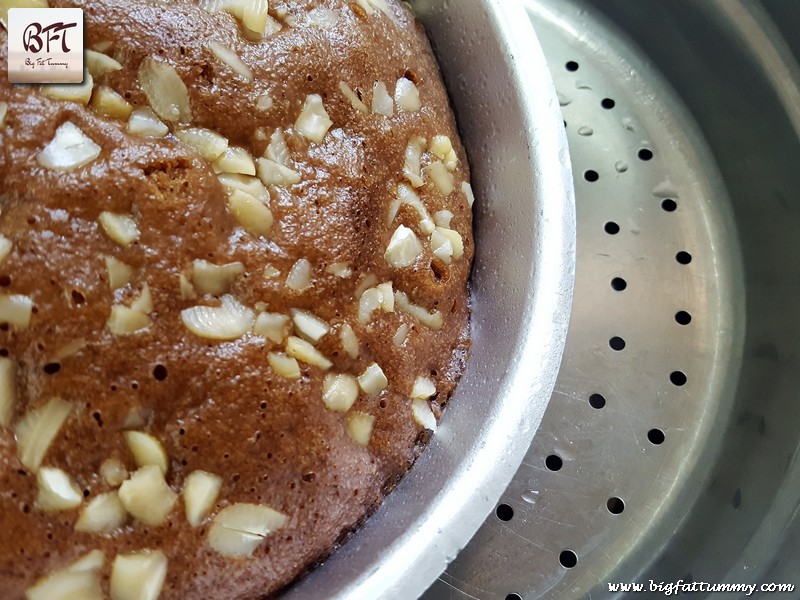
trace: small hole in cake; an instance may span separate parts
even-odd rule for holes
[[[110,387],[110,389],[112,392],[116,392],[118,388],[116,385],[112,384]]]
[[[53,363],[49,363],[44,366],[44,372],[49,375],[55,374],[59,372],[61,367],[60,363],[55,362]]]
[[[308,82],[312,82],[314,78],[313,77],[310,73],[306,78]]]
[[[238,482],[240,480],[240,476],[239,474],[235,474],[232,478],[233,483],[234,482]]]
[[[227,460],[230,456],[229,453],[225,453],[223,456],[223,458]]]
[[[188,461],[186,459],[182,459],[181,462],[182,466],[186,466],[188,465]]]
[[[95,411],[92,416],[93,416],[99,427],[103,428],[103,420],[100,412],[99,411]]]
[[[387,404],[386,400],[381,400],[379,403],[380,408],[385,409],[387,405]]]
[[[8,357],[9,353],[7,349],[0,349],[0,356],[4,357]]]
[[[153,372],[153,377],[158,381],[163,381],[167,378],[168,374],[168,369],[163,365],[159,364],[154,367]]]
[[[420,82],[420,78],[416,72],[410,69],[409,69],[404,72],[403,77],[409,80],[416,85]]]
[[[83,305],[86,301],[84,294],[77,290],[72,290],[71,295],[74,304],[78,306]]]
[[[4,275],[0,275],[0,286],[3,287],[7,287],[11,285],[11,277],[6,274],[2,274]]]
[[[30,506],[27,504],[25,504],[22,509],[24,514],[28,514],[30,511]],[[24,554],[24,551],[23,552]]]
[[[304,474],[303,473],[302,480],[306,482],[312,482],[314,481],[316,476],[314,472],[308,472]]]
[[[6,322],[2,323],[0,323],[0,331],[2,331],[7,332],[9,329],[9,324]]]
[[[260,404],[260,408],[263,410],[267,408],[267,403],[266,401],[262,401]]]
[[[27,223],[30,225],[34,225],[36,222],[36,218],[32,216],[27,219]]]
[[[440,259],[436,258],[431,261],[430,266],[432,272],[434,277],[437,282],[444,282],[448,281],[449,277],[449,267]]]
[[[133,381],[130,385],[131,389],[136,390],[137,390],[139,386],[138,383],[139,382]]]
[[[184,436],[186,432],[184,428],[180,428],[182,429],[179,429],[179,435]]]
[[[85,489],[83,492],[84,497],[87,498],[89,497],[91,492],[90,489]]]

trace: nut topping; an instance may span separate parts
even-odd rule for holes
[[[0,357],[0,427],[10,427],[15,411],[17,396],[16,371],[16,363],[7,357]]]
[[[332,366],[332,362],[328,360],[325,356],[310,343],[302,339],[295,336],[289,336],[286,343],[286,354],[310,365],[319,367],[324,370],[329,370]]]
[[[192,283],[195,290],[201,294],[210,294],[218,296],[229,292],[234,281],[245,272],[244,265],[240,262],[234,262],[221,265],[216,265],[205,260],[193,260],[193,268]]]
[[[31,298],[27,296],[15,294],[9,295],[0,295],[0,321],[19,328],[27,328],[30,323],[33,307],[33,302]]]
[[[8,256],[12,250],[13,244],[11,240],[4,235],[0,234],[0,262],[4,261]]]
[[[257,317],[253,330],[254,334],[266,338],[275,343],[282,344],[289,333],[291,322],[290,316],[274,313],[262,312]]]
[[[117,61],[109,56],[100,52],[86,48],[84,55],[86,63],[86,67],[90,74],[95,78],[99,78],[108,73],[118,71],[122,69],[122,65]]]
[[[198,152],[202,156],[206,159],[212,162],[220,158],[228,147],[228,140],[223,136],[216,132],[206,128],[196,127],[189,127],[175,130],[175,136],[182,142]]]
[[[241,174],[253,177],[256,173],[256,168],[252,158],[245,148],[237,147],[228,147],[215,163],[215,167],[219,169],[222,173]]]
[[[353,375],[347,374],[327,374],[323,380],[323,393],[322,398],[327,408],[336,411],[343,412],[347,412],[356,400],[358,395],[358,384],[356,379]]]
[[[237,221],[247,232],[256,237],[266,237],[271,230],[273,223],[273,215],[269,208],[262,203],[259,199],[249,194],[236,189],[230,195],[228,201],[231,212]]]
[[[56,130],[54,138],[37,156],[37,160],[40,165],[49,169],[63,171],[70,171],[88,164],[96,159],[101,151],[101,147],[84,134],[76,125],[67,121]]]
[[[106,256],[104,259],[108,275],[110,289],[113,291],[125,286],[129,283],[134,269],[112,256]]]
[[[41,510],[50,512],[68,510],[80,506],[83,500],[83,494],[73,479],[64,471],[58,468],[44,467],[37,472],[37,480],[38,492],[35,505]]]
[[[396,229],[387,247],[384,257],[389,264],[395,268],[400,268],[407,267],[413,264],[418,256],[422,253],[423,249],[415,233],[410,229],[401,224]]]
[[[413,418],[418,424],[424,428],[435,432],[437,429],[437,425],[435,417],[426,400],[412,400],[411,410]]]
[[[408,180],[414,188],[421,187],[424,183],[421,176],[421,164],[420,166],[421,157],[425,147],[426,139],[419,137],[412,137],[409,141],[404,154],[405,162],[403,169],[403,174]]]
[[[413,304],[405,293],[400,291],[395,291],[395,302],[399,311],[414,317],[430,328],[435,330],[439,330],[443,327],[444,321],[442,313],[437,310],[429,312],[423,307]]]
[[[137,310],[120,305],[112,305],[111,312],[107,324],[109,331],[115,335],[125,335],[134,333],[147,328],[152,323],[147,314]]]
[[[339,84],[339,88],[346,99],[350,102],[354,109],[364,114],[369,114],[369,109],[352,89],[345,83],[340,81]]]
[[[125,431],[123,434],[126,442],[133,455],[137,466],[142,467],[150,465],[154,465],[158,467],[164,475],[167,472],[169,463],[168,456],[161,442],[151,435],[140,431]]]
[[[330,331],[330,325],[326,322],[309,312],[297,309],[291,309],[291,314],[296,330],[305,338],[312,343],[315,344],[325,335]]]
[[[170,488],[164,479],[163,473],[160,467],[156,465],[149,465],[141,468],[120,486],[118,493],[121,501],[127,512],[143,523],[154,526],[163,524],[176,503],[178,496]]]
[[[147,107],[135,109],[130,115],[127,128],[129,133],[133,135],[137,135],[142,137],[161,138],[165,136],[169,133],[169,129],[167,125],[162,122],[151,108]]]
[[[174,67],[167,63],[152,57],[146,57],[141,63],[138,73],[138,82],[151,107],[160,118],[167,121],[186,123],[190,122],[192,114],[187,89]]]
[[[82,83],[70,84],[52,84],[42,85],[40,89],[43,95],[47,96],[54,99],[68,101],[86,105],[89,101],[92,95],[93,85],[94,85],[91,73],[84,73],[84,79]]]
[[[116,458],[108,458],[101,464],[99,472],[104,481],[111,487],[117,487],[128,478],[129,474],[126,468],[120,459]]]
[[[95,88],[91,98],[90,105],[98,114],[109,117],[123,120],[129,118],[134,108],[119,94],[110,88],[105,86],[100,86]]]
[[[388,386],[388,380],[380,366],[376,363],[371,363],[362,373],[358,378],[358,382],[361,389],[368,394],[377,394]]]
[[[399,110],[409,112],[419,112],[421,105],[418,89],[414,83],[408,79],[403,77],[397,80],[395,91],[395,101]]]
[[[373,86],[372,113],[379,114],[389,117],[393,116],[394,112],[394,106],[392,98],[389,94],[385,83],[380,81],[376,81]]]
[[[415,380],[410,395],[411,399],[419,399],[426,400],[435,394],[436,390],[434,383],[429,378],[418,376]]]
[[[76,532],[103,533],[111,533],[120,528],[125,524],[128,514],[116,490],[99,495],[91,500],[83,509],[74,527]]]
[[[292,267],[286,281],[287,287],[298,292],[304,292],[311,284],[311,272],[312,268],[310,262],[303,258],[297,261]]]
[[[15,426],[18,456],[21,463],[32,472],[37,472],[50,446],[58,434],[72,410],[72,404],[58,398],[53,398],[44,405],[27,413]]]
[[[366,447],[369,443],[374,425],[375,417],[361,412],[355,412],[349,413],[347,421],[347,430],[349,435],[358,445]]]
[[[107,211],[99,213],[98,221],[108,237],[121,246],[125,247],[138,240],[140,236],[139,230],[135,221],[131,216]]]
[[[267,354],[268,363],[275,373],[287,379],[295,380],[300,378],[301,374],[298,362],[295,358],[287,356],[285,353],[279,352],[271,352]]]
[[[354,359],[358,358],[360,351],[359,341],[351,326],[346,322],[342,327],[340,335],[343,348],[348,355],[349,356]]]
[[[113,564],[110,582],[110,594],[111,600],[157,600],[160,594],[167,574],[168,562],[164,554],[159,550],[146,550],[135,553],[117,555]]]
[[[296,130],[309,140],[318,144],[321,143],[326,133],[333,123],[323,105],[321,96],[317,94],[312,94],[307,96],[302,110],[295,124]]]
[[[208,47],[217,59],[232,69],[235,73],[239,75],[247,82],[252,82],[254,78],[252,70],[242,60],[238,55],[225,45],[215,41],[210,41]]]
[[[255,316],[252,310],[244,306],[231,296],[227,294],[221,297],[221,305],[216,307],[208,306],[197,306],[182,310],[180,314],[182,322],[187,329],[199,337],[217,340],[232,340],[241,337],[251,329],[255,320]]]
[[[222,480],[219,476],[200,470],[195,470],[188,475],[184,484],[183,496],[186,510],[187,520],[193,528],[201,525],[212,509],[215,503],[222,485]]]
[[[208,534],[208,540],[211,547],[223,556],[232,557],[250,557],[256,549],[270,533],[283,527],[288,517],[269,507],[260,505],[244,503],[237,503],[222,509],[215,517]]]

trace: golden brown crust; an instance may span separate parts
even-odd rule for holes
[[[32,297],[35,308],[29,328],[2,326],[0,349],[17,364],[16,420],[54,396],[70,401],[74,409],[43,462],[67,471],[90,499],[111,489],[99,476],[101,462],[114,455],[136,469],[120,432],[131,408],[143,407],[152,413],[145,429],[163,443],[170,460],[167,483],[179,493],[187,474],[199,468],[223,477],[217,508],[236,502],[266,504],[288,516],[287,526],[268,536],[249,560],[220,557],[206,542],[207,526],[191,529],[179,501],[163,526],[145,526],[132,519],[112,535],[73,532],[78,509],[46,514],[35,507],[36,477],[20,463],[12,429],[0,427],[0,589],[4,598],[20,598],[37,579],[98,547],[106,552],[105,587],[114,555],[146,548],[162,548],[170,563],[162,598],[258,598],[290,582],[371,511],[417,456],[422,428],[412,417],[409,393],[417,376],[432,377],[438,393],[431,403],[437,416],[461,373],[468,348],[467,280],[472,257],[471,210],[460,186],[469,176],[443,85],[423,33],[405,8],[391,1],[392,20],[379,10],[368,16],[359,3],[336,0],[270,2],[270,13],[283,27],[258,44],[243,39],[239,22],[228,13],[208,13],[192,2],[51,1],[50,6],[79,6],[85,9],[87,48],[106,41],[123,68],[96,81],[120,93],[135,107],[148,106],[136,78],[142,59],[152,55],[174,67],[188,88],[194,126],[212,129],[257,157],[264,155],[270,133],[282,126],[300,184],[270,187],[268,203],[276,222],[267,238],[253,237],[240,228],[227,207],[227,195],[208,162],[172,136],[152,140],[127,134],[125,121],[100,117],[83,105],[44,97],[35,87],[0,84],[0,100],[9,106],[0,135],[0,232],[13,242],[13,250],[0,265],[0,293]],[[348,437],[345,414],[328,410],[321,400],[323,370],[301,363],[302,378],[292,382],[273,373],[265,356],[284,347],[251,334],[224,342],[200,338],[182,326],[180,310],[214,299],[182,299],[177,282],[197,258],[220,264],[238,261],[246,267],[230,291],[246,307],[265,302],[271,312],[288,314],[290,308],[309,310],[334,328],[316,345],[334,364],[332,371],[357,375],[374,361],[382,367],[390,386],[378,395],[360,393],[352,409],[377,417],[367,449]],[[410,137],[431,138],[447,134],[458,156],[454,192],[445,198],[429,180],[418,191],[431,215],[445,209],[453,212],[451,227],[463,237],[464,257],[431,270],[433,256],[415,210],[404,204],[390,227],[386,217],[403,177],[404,150]],[[435,331],[405,313],[378,311],[367,325],[358,322],[355,294],[362,276],[368,273],[406,293],[414,303],[444,314],[444,328]],[[384,81],[391,91],[405,73],[418,84],[421,112],[395,112],[393,117],[359,113],[339,91],[340,80],[370,99],[373,82]],[[49,170],[36,158],[64,122],[70,121],[102,148],[97,160],[69,172]],[[156,306],[147,329],[128,335],[113,335],[106,326],[112,304],[130,305],[147,283]],[[293,127],[308,94],[320,94],[333,125],[320,145],[309,141]],[[410,268],[392,268],[383,257],[393,230],[402,222],[422,240],[423,252]],[[135,216],[141,234],[139,240],[124,248],[108,238],[96,221],[103,210]],[[213,57],[206,45],[212,39],[229,46],[254,71],[249,83]],[[313,265],[313,285],[302,293],[286,288],[286,274],[300,257]],[[103,257],[112,255],[134,269],[130,284],[112,293]],[[318,5],[334,10],[339,19],[331,29],[309,26],[306,13]],[[354,360],[343,350],[339,334],[343,323],[351,324],[360,341],[360,356]],[[325,271],[332,262],[348,262],[354,274],[345,280]],[[55,359],[58,350],[81,338],[87,345],[70,357]],[[391,340],[402,323],[412,331],[400,349]],[[274,107],[263,112],[256,107],[262,93],[273,98]],[[265,278],[265,266],[273,265],[281,276]]]

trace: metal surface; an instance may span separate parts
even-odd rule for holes
[[[609,592],[607,582],[794,583],[800,590],[800,405],[797,401],[800,384],[800,235],[800,72],[798,68],[800,3],[789,1],[527,0],[525,5],[540,37],[561,99],[575,175],[578,222],[578,254],[574,306],[564,361],[552,400],[528,454],[493,515],[429,591],[425,599],[612,598],[629,596]]]
[[[285,598],[395,598],[404,600],[421,594],[478,528],[515,472],[537,428],[552,391],[563,349],[571,301],[574,270],[574,205],[568,155],[555,92],[543,56],[521,6],[496,0],[459,0],[455,2],[418,2],[417,8],[435,46],[469,154],[477,200],[475,206],[476,257],[473,278],[473,347],[467,370],[437,432],[420,460],[364,527],[326,563],[286,593]]]

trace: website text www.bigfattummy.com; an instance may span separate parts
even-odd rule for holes
[[[608,592],[630,592],[637,593],[642,592],[657,593],[669,596],[684,593],[730,592],[743,594],[749,596],[757,591],[765,593],[787,593],[795,591],[795,585],[790,583],[735,584],[725,583],[693,582],[687,582],[680,580],[673,582],[658,582],[650,580],[646,583],[608,583]]]

